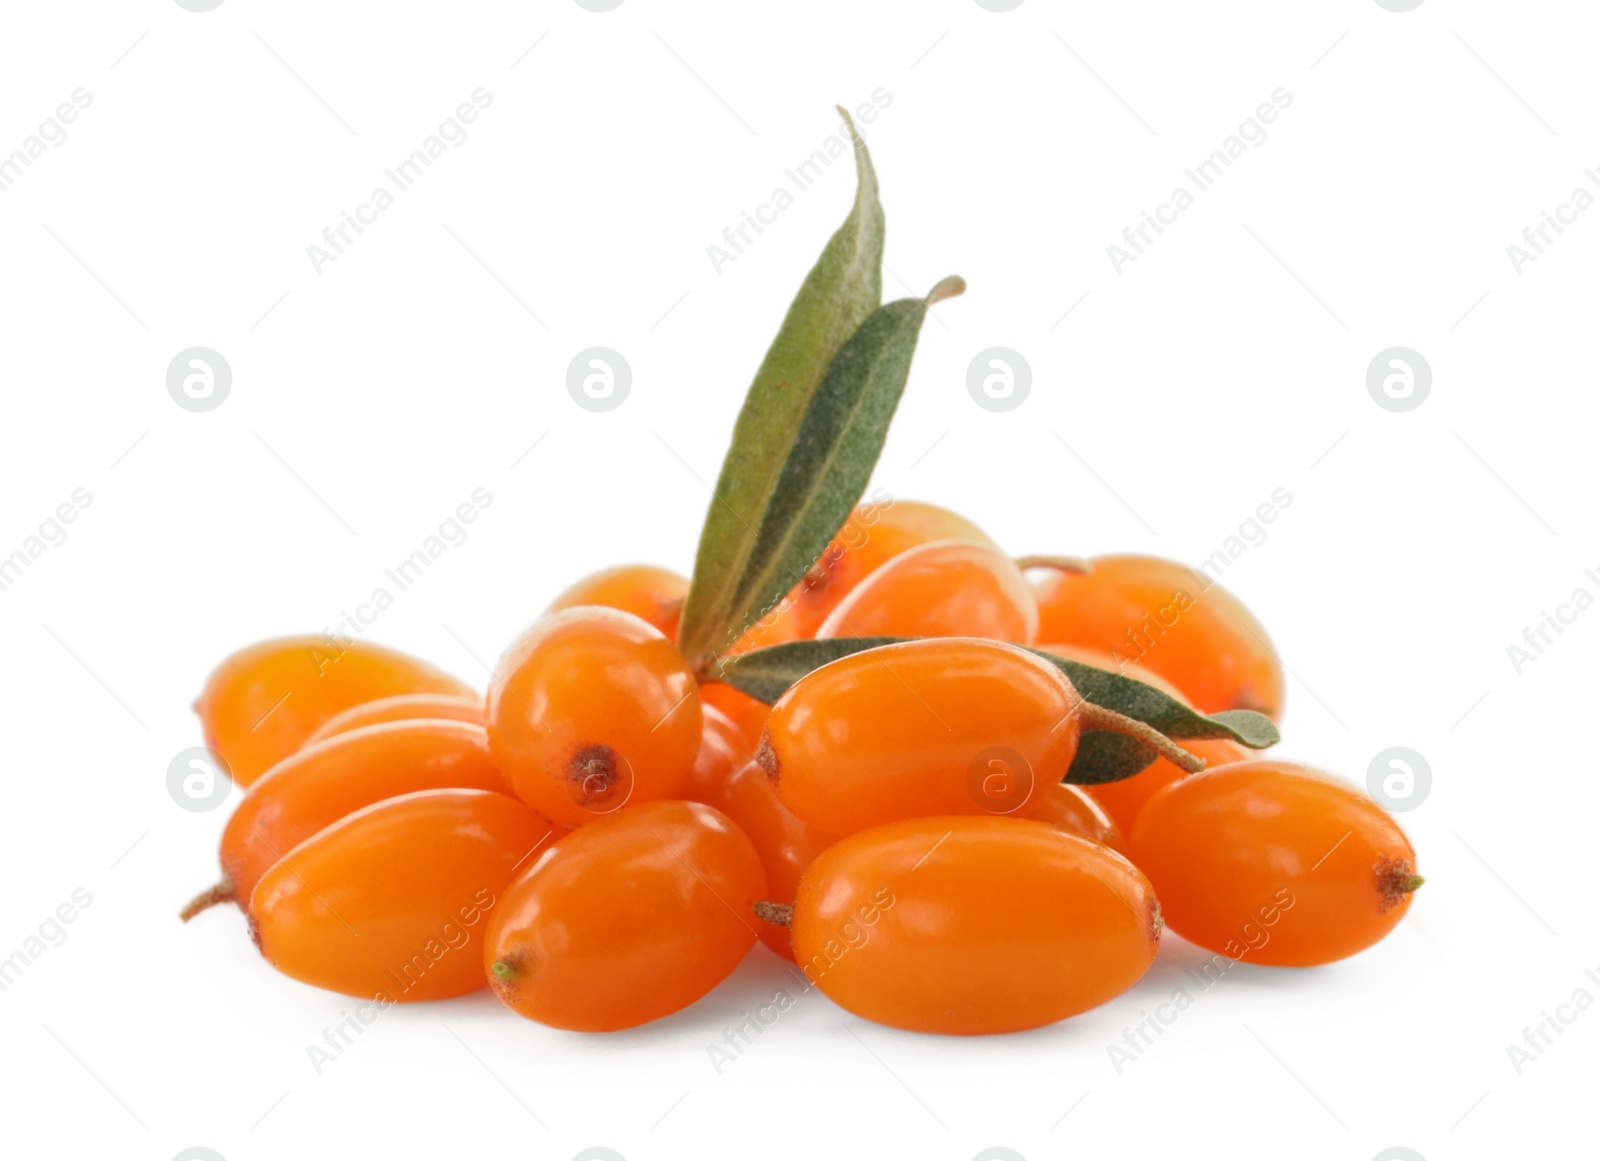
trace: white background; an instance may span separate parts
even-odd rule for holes
[[[0,957],[19,947],[76,887],[94,902],[0,999],[5,1154],[168,1159],[196,1144],[244,1159],[457,1155],[560,1158],[600,1144],[628,1157],[970,1157],[994,1145],[1032,1159],[1074,1155],[1371,1159],[1396,1144],[1439,1158],[1502,1157],[1575,1130],[1593,1094],[1600,1010],[1590,1009],[1519,1076],[1505,1050],[1600,969],[1593,929],[1594,695],[1600,612],[1588,611],[1517,675],[1506,648],[1600,569],[1593,508],[1593,313],[1600,213],[1585,214],[1519,276],[1505,250],[1599,165],[1590,5],[1429,1],[1402,15],[1371,2],[1089,5],[1030,0],[1002,15],[965,0],[787,5],[629,0],[605,15],[559,0],[454,5],[232,1],[198,15],[165,0],[7,6],[0,32],[0,153],[16,148],[80,85],[94,103],[0,198],[0,555],[15,549],[78,487],[94,502],[0,599],[7,799],[0,817]],[[1408,745],[1432,765],[1432,795],[1404,818],[1429,882],[1392,938],[1354,960],[1310,971],[1237,967],[1119,1076],[1106,1052],[1203,957],[1175,937],[1137,988],[1093,1013],[1024,1035],[964,1040],[912,1036],[861,1021],[810,992],[719,1076],[706,1047],[793,978],[762,948],[706,1000],[656,1025],[602,1037],[553,1032],[508,1014],[488,995],[390,1011],[319,1077],[305,1051],[352,1003],[274,974],[229,909],[180,926],[175,909],[212,877],[225,810],[189,814],[167,796],[166,764],[201,737],[188,705],[216,660],[252,639],[331,626],[479,486],[495,497],[477,525],[368,631],[482,684],[483,665],[572,578],[611,562],[651,560],[685,571],[738,404],[795,288],[849,205],[853,177],[836,165],[734,263],[715,273],[705,248],[740,219],[880,85],[894,101],[868,130],[888,212],[885,297],[919,294],[952,272],[971,285],[930,319],[875,484],[960,509],[1017,552],[1141,551],[1198,563],[1280,486],[1295,500],[1226,578],[1267,624],[1292,674],[1282,751],[1361,781],[1380,749]],[[480,85],[495,98],[469,133],[334,263],[315,273],[306,250]],[[1281,85],[1294,103],[1200,201],[1119,276],[1105,250]],[[1019,350],[1034,370],[1032,396],[1004,415],[980,410],[965,391],[966,364],[995,344]],[[566,394],[567,362],[593,344],[621,350],[635,378],[623,407],[592,415]],[[167,363],[195,344],[221,351],[235,379],[220,409],[193,415],[167,395]],[[1422,352],[1435,379],[1422,407],[1395,415],[1367,395],[1367,363],[1397,343]]]

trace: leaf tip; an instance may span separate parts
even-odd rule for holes
[[[958,275],[953,275],[943,279],[932,288],[926,297],[926,303],[931,306],[939,302],[963,294],[967,288],[964,279]]]

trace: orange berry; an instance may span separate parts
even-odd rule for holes
[[[852,835],[822,853],[802,875],[790,929],[796,958],[811,980],[836,1003],[861,1017],[908,1030],[952,1034],[1000,1033],[1045,1025],[1099,1005],[1131,987],[1147,970],[1157,950],[1161,915],[1148,880],[1117,853],[1050,825],[1025,819],[949,817],[908,820]]]
[[[703,728],[700,749],[681,795],[688,800],[716,806],[724,785],[737,766],[748,757],[748,749],[736,725],[725,715],[710,705],[702,704]]]
[[[1214,768],[1168,786],[1149,799],[1129,837],[1129,853],[1157,887],[1173,931],[1209,950],[1258,963],[1295,966],[1323,964],[1349,956],[1380,940],[1404,916],[1417,885],[1414,850],[1396,822],[1361,791],[1321,772],[1282,761],[1254,760]]]
[[[1189,774],[1164,757],[1159,757],[1148,768],[1131,778],[1083,787],[1107,812],[1124,835],[1129,833],[1139,812],[1153,794]],[[1137,664],[1117,661],[1109,651],[1070,645],[1042,644],[1037,647],[1045,652],[1112,671],[1154,687],[1187,705],[1188,699],[1165,678]],[[1183,740],[1183,747],[1205,760],[1208,768],[1250,759],[1256,752],[1228,738],[1203,740]]]
[[[1282,671],[1261,625],[1234,596],[1181,564],[1142,556],[1107,556],[1094,559],[1089,573],[1078,575],[1057,571],[1041,572],[1033,582],[1038,600],[1041,639],[1110,650],[1119,660],[1132,661],[1167,678],[1204,714],[1233,709],[1255,709],[1277,719],[1285,697]]]
[[[714,707],[734,722],[744,743],[745,752],[753,753],[760,743],[771,709],[769,705],[745,694],[733,686],[718,682],[706,682],[700,686],[701,705]]]
[[[696,1001],[730,973],[756,941],[754,908],[766,885],[761,863],[748,838],[723,814],[701,803],[663,801],[628,806],[555,842],[509,887],[490,924],[482,967],[499,999],[524,1017],[555,1027],[583,1031],[608,1031],[635,1026],[667,1015]]]
[[[309,746],[333,736],[375,724],[423,719],[446,720],[482,725],[484,714],[484,701],[483,697],[432,693],[419,693],[382,698],[355,706],[331,717],[308,736],[303,746]]]
[[[339,643],[311,636],[267,640],[233,653],[214,669],[194,706],[202,722],[207,746],[227,763],[232,779],[246,787],[275,763],[297,750],[316,729],[335,715],[358,704],[406,693],[443,693],[476,698],[471,687],[421,661],[389,649],[362,642]]]
[[[802,582],[790,593],[789,615],[795,625],[795,639],[812,638],[833,608],[880,566],[910,548],[936,540],[959,540],[992,545],[989,536],[967,519],[933,504],[895,499],[887,504],[861,503]]]
[[[398,1002],[438,999],[465,994],[483,986],[481,953],[468,947],[518,867],[550,835],[550,824],[514,798],[477,790],[429,790],[388,799],[353,813],[307,839],[270,868],[256,885],[249,904],[252,934],[264,957],[282,972],[304,982],[354,996]]]
[[[247,791],[225,827],[220,854],[224,883],[196,899],[183,917],[230,897],[246,905],[258,880],[296,845],[359,809],[399,795],[430,789],[476,789],[508,795],[512,793],[489,754],[487,735],[480,725],[422,719],[381,724],[349,732],[301,749],[272,768]]]
[[[1065,774],[1077,750],[1082,702],[1061,670],[1022,649],[982,639],[932,639],[901,643],[850,655],[813,671],[791,687],[773,707],[758,759],[788,809],[815,827],[839,835],[913,816],[1017,811]]]
[[[1035,641],[1040,621],[1033,591],[1017,566],[998,549],[990,545],[961,541],[937,541],[912,548],[891,559],[858,585],[832,611],[815,633],[817,638],[857,636],[938,637],[979,637],[1029,644]]]
[[[557,596],[546,611],[555,612],[581,606],[604,606],[632,613],[654,626],[671,641],[676,639],[682,604],[690,586],[687,579],[668,569],[646,565],[625,565],[596,572],[576,582]]]
[[[719,797],[711,803],[731,818],[751,840],[765,869],[767,886],[763,898],[771,903],[786,904],[793,903],[801,874],[820,853],[837,840],[798,818],[783,804],[759,765],[751,760],[735,770],[722,787]],[[764,921],[759,925],[758,936],[774,952],[793,961],[794,957],[788,931]]]
[[[513,643],[499,659],[485,714],[492,754],[518,796],[557,823],[576,827],[627,804],[680,795],[699,751],[703,725],[695,680],[674,645],[660,631],[630,613],[587,605],[544,616]]]
[[[1123,831],[1104,807],[1082,787],[1065,783],[1055,783],[1043,788],[1024,811],[1026,817],[1049,823],[1088,840],[1121,852],[1124,848]]]

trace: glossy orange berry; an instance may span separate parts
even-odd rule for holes
[[[1049,823],[1088,840],[1121,852],[1124,848],[1123,831],[1104,807],[1082,787],[1066,783],[1054,783],[1042,788],[1023,813],[1030,818]]]
[[[558,595],[546,611],[555,612],[581,606],[604,606],[632,613],[654,626],[670,640],[676,640],[681,610],[690,585],[687,579],[668,569],[647,565],[626,565],[603,570],[584,577]]]
[[[783,804],[758,763],[749,760],[734,771],[721,788],[720,796],[712,802],[738,825],[750,839],[759,856],[767,877],[764,899],[775,904],[793,904],[801,874],[814,859],[837,840],[798,818]],[[759,938],[773,951],[790,960],[795,959],[787,929],[764,922],[758,928]]]
[[[482,965],[497,996],[517,1013],[547,1025],[580,1031],[608,1031],[635,1026],[667,1015],[699,999],[735,968],[756,940],[754,906],[766,886],[761,863],[748,838],[724,815],[709,806],[679,800],[634,804],[571,833],[541,853],[506,892],[491,921]]]
[[[333,716],[309,735],[303,745],[308,746],[336,735],[376,724],[424,719],[458,721],[482,726],[484,716],[484,698],[474,695],[469,697],[451,694],[423,693],[399,695],[363,703]]]
[[[256,884],[269,868],[301,842],[357,810],[383,800],[421,790],[459,788],[512,793],[490,756],[486,732],[478,725],[445,721],[422,720],[384,723],[349,732],[304,748],[280,762],[249,788],[224,829],[220,854],[223,878],[219,886],[201,895],[182,913],[185,920],[210,905],[230,899],[247,904]]]
[[[1037,637],[1040,618],[1032,588],[1011,559],[992,545],[961,541],[937,541],[909,549],[888,561],[853,589],[831,612],[815,633],[818,638],[873,636],[920,637],[981,637],[1030,645]]]
[[[1041,639],[1104,649],[1168,678],[1200,712],[1209,714],[1231,709],[1254,709],[1277,719],[1283,706],[1284,689],[1282,669],[1259,622],[1235,597],[1192,570],[1174,562],[1142,556],[1107,556],[1094,559],[1086,575],[1041,570],[1033,583],[1038,599]]]
[[[1108,813],[1124,836],[1129,833],[1139,812],[1154,793],[1188,774],[1167,758],[1158,756],[1154,763],[1132,778],[1083,787]],[[1182,692],[1161,676],[1136,664],[1117,661],[1109,651],[1071,645],[1040,644],[1037,648],[1045,652],[1108,670],[1145,683],[1186,704],[1188,700]],[[1226,738],[1205,740],[1185,739],[1182,744],[1185,749],[1204,759],[1208,768],[1250,759],[1255,752]]]
[[[790,594],[787,615],[794,621],[796,639],[814,637],[826,616],[858,585],[887,561],[909,549],[935,540],[957,540],[993,545],[988,535],[969,520],[937,505],[907,500],[861,503],[804,579]]]
[[[549,839],[550,824],[515,798],[477,790],[428,790],[384,800],[345,817],[294,848],[259,880],[250,899],[251,932],[264,957],[282,972],[304,982],[346,994],[397,1002],[437,999],[465,994],[483,986],[481,949],[488,923],[517,867]]]
[[[396,651],[363,642],[340,643],[306,635],[256,643],[229,656],[211,674],[194,706],[203,724],[206,744],[225,761],[235,782],[246,787],[279,760],[296,751],[312,733],[332,716],[359,704],[402,693],[443,693],[476,698],[471,687],[423,662]]]
[[[815,670],[791,687],[774,706],[757,757],[788,809],[813,826],[838,835],[912,816],[1008,812],[1023,808],[1048,785],[1063,778],[1076,752],[1084,704],[1060,669],[1021,649],[987,640],[934,638],[897,644],[853,654]]]
[[[771,711],[771,706],[747,695],[733,686],[718,682],[705,682],[700,687],[701,705],[714,707],[735,723],[747,752],[753,753],[760,743],[763,731]]]
[[[682,792],[682,798],[716,806],[725,784],[737,766],[748,758],[748,748],[736,725],[725,715],[710,705],[702,704],[703,728],[700,749]]]
[[[1129,839],[1129,854],[1157,886],[1171,929],[1208,950],[1257,963],[1300,966],[1328,963],[1354,954],[1384,937],[1408,910],[1412,893],[1420,884],[1412,846],[1393,818],[1353,786],[1310,768],[1282,761],[1254,760],[1218,767],[1170,785],[1153,796],[1139,815]]]
[[[486,720],[492,754],[519,797],[556,823],[577,827],[626,804],[679,796],[699,751],[703,724],[696,683],[681,655],[659,630],[631,614],[608,608],[584,606],[544,616],[518,638],[499,659],[488,698]]]
[[[1131,863],[1109,849],[1039,821],[1007,818],[948,817],[907,820],[849,836],[822,853],[802,875],[789,929],[797,960],[810,979],[835,1002],[857,1015],[898,1028],[946,1034],[1001,1033],[1045,1025],[1095,1007],[1133,986],[1151,964],[1159,941],[1160,911],[1149,883]]]

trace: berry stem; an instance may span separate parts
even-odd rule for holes
[[[1152,726],[1088,701],[1081,701],[1074,712],[1083,730],[1106,730],[1132,738],[1154,748],[1161,755],[1187,773],[1197,773],[1205,768],[1207,761],[1182,747]]]
[[[1015,558],[1014,563],[1019,570],[1040,569],[1051,569],[1076,575],[1084,575],[1092,572],[1092,563],[1082,558],[1068,556],[1044,554],[1031,554]]]
[[[758,901],[753,904],[753,910],[758,917],[766,922],[786,927],[791,924],[795,907],[791,904],[781,904],[764,901]]]
[[[491,967],[491,971],[496,978],[502,981],[510,981],[516,974],[515,969],[503,961],[496,961]]]
[[[236,901],[235,889],[231,879],[225,876],[222,880],[198,894],[180,911],[179,918],[185,923],[200,913],[214,906],[231,901]]]

